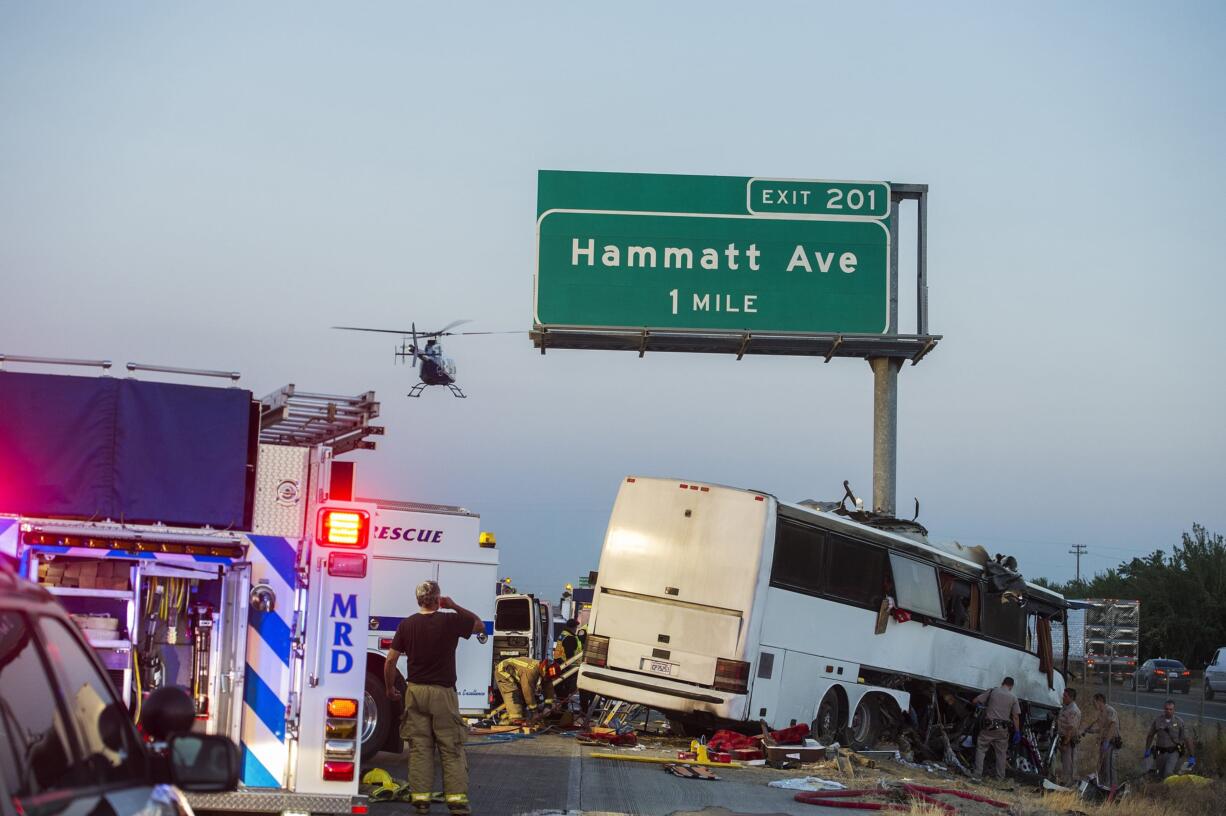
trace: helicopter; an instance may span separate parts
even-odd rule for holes
[[[457,320],[436,331],[417,331],[414,322],[409,330],[395,330],[361,327],[333,326],[334,329],[401,334],[401,342],[395,353],[395,359],[409,358],[414,367],[421,361],[420,381],[412,386],[407,396],[415,398],[420,397],[427,386],[446,386],[456,398],[467,398],[456,382],[457,369],[454,360],[444,356],[439,338],[454,335],[477,335],[494,334],[499,332],[454,332],[450,330],[471,320]],[[424,348],[419,345],[419,340],[426,340]]]

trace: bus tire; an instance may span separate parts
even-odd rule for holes
[[[841,731],[840,724],[840,704],[838,694],[832,687],[825,695],[818,707],[815,719],[811,726],[812,737],[824,745],[829,745],[838,740]]]
[[[878,703],[871,695],[867,695],[860,700],[853,716],[851,724],[847,729],[847,743],[855,750],[867,750],[873,748],[877,742],[881,729],[882,717]]]
[[[364,763],[370,761],[387,743],[393,720],[391,702],[387,697],[383,680],[374,673],[367,671],[365,681],[365,696],[363,713],[361,757]]]

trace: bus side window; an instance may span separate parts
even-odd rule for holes
[[[825,534],[820,530],[779,517],[770,581],[771,585],[813,595],[820,594],[825,551]]]
[[[950,572],[942,571],[940,575],[941,592],[945,610],[945,620],[953,625],[961,628],[976,629],[978,623],[976,587],[968,580],[959,577]]]
[[[831,596],[874,609],[879,607],[884,596],[885,579],[889,575],[886,550],[837,535],[832,534],[827,537],[828,562],[824,591]]]
[[[1025,649],[1027,640],[1025,611],[1016,603],[997,593],[985,593],[983,605],[983,633],[989,636]]]

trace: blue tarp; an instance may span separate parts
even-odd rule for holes
[[[64,516],[214,527],[243,527],[245,520],[251,393],[240,389],[203,387],[120,379],[5,372],[0,373],[0,512],[39,516]]]

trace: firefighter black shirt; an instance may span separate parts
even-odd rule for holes
[[[405,619],[399,624],[390,648],[407,655],[407,682],[426,685],[433,685],[454,688],[457,680],[455,654],[460,638],[468,638],[472,635],[473,621],[468,616],[445,611],[426,614],[418,612]]]

